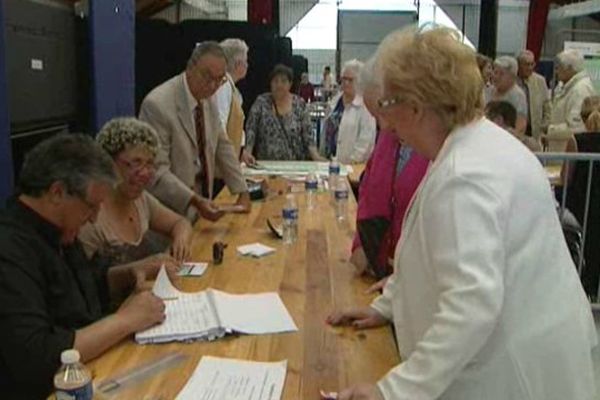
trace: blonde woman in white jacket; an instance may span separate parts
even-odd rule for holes
[[[597,341],[591,312],[563,237],[548,179],[539,162],[517,139],[481,116],[483,85],[472,50],[461,43],[456,32],[441,28],[432,28],[423,31],[407,30],[389,35],[378,49],[377,62],[383,77],[384,94],[380,101],[381,113],[399,137],[432,162],[406,216],[394,263],[395,270],[380,296],[370,306],[334,312],[327,320],[332,325],[350,324],[358,329],[394,323],[402,362],[376,383],[356,384],[339,392],[338,399],[434,400],[591,400],[596,398],[591,352]]]

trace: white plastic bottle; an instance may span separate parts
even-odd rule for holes
[[[315,173],[311,173],[306,177],[305,184],[305,188],[307,208],[312,211],[315,207],[316,199],[315,199],[318,188],[318,181],[317,177]]]
[[[338,178],[334,193],[335,199],[335,213],[337,220],[341,221],[347,218],[347,206],[349,193],[347,184],[345,178],[340,176]]]
[[[74,349],[66,350],[61,353],[61,361],[62,365],[54,377],[54,383],[56,398],[58,400],[92,400],[93,396],[93,388],[91,374],[82,363],[79,362],[80,358],[79,352]]]
[[[337,183],[337,178],[339,177],[340,173],[340,165],[338,161],[337,160],[336,156],[333,156],[330,162],[329,167],[329,177],[328,181],[329,189],[333,194],[335,190],[335,186]]]
[[[283,240],[285,244],[291,244],[295,242],[297,238],[298,230],[298,208],[293,194],[288,194],[286,197],[286,203],[282,211],[283,223]]]

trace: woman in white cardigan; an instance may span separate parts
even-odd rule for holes
[[[357,328],[373,327],[391,323],[395,326],[402,362],[376,383],[356,384],[341,391],[338,399],[434,400],[590,400],[596,398],[591,354],[596,338],[591,312],[563,237],[548,179],[539,162],[517,139],[481,116],[483,85],[472,50],[460,42],[455,32],[440,27],[421,31],[413,29],[391,34],[380,46],[377,57],[384,84],[384,95],[380,101],[381,111],[398,136],[432,162],[405,218],[402,235],[396,250],[395,271],[380,296],[370,306],[334,312],[327,320],[332,325],[350,324]]]
[[[324,128],[320,148],[321,154],[328,158],[335,156],[343,164],[365,163],[373,150],[376,136],[376,120],[369,112],[364,103],[362,95],[356,91],[356,81],[363,67],[363,63],[355,59],[345,63],[342,69],[341,82],[341,92],[332,99],[329,104],[329,111],[324,121]]]

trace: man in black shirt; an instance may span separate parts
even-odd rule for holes
[[[0,397],[12,399],[46,398],[52,389],[53,377],[60,365],[60,353],[73,347],[79,351],[84,362],[97,356],[132,333],[146,328],[164,320],[164,303],[147,291],[131,295],[114,314],[106,316],[112,299],[121,298],[134,288],[144,286],[145,273],[126,266],[107,269],[92,265],[88,262],[76,237],[79,229],[84,223],[95,219],[101,203],[108,194],[115,179],[111,160],[91,138],[79,135],[58,135],[40,144],[28,154],[23,166],[18,186],[18,194],[0,214]],[[146,271],[150,275],[155,275],[156,271]]]

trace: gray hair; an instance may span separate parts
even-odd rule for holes
[[[244,58],[248,54],[249,48],[245,41],[237,38],[229,38],[222,41],[220,45],[224,52],[227,62],[227,67],[230,72],[235,66],[235,63]]]
[[[342,69],[342,74],[346,71],[351,71],[355,74],[354,75],[358,77],[364,65],[365,64],[357,59],[353,59],[344,63]]]
[[[364,93],[367,89],[372,88],[377,89],[381,89],[382,83],[380,78],[376,69],[376,57],[371,57],[363,66],[358,77],[357,84],[356,88],[359,93]]]
[[[577,73],[584,70],[584,58],[580,52],[576,50],[572,49],[568,49],[563,51],[556,56],[556,62],[561,66],[572,70]]]
[[[515,58],[510,56],[502,56],[497,58],[494,62],[494,67],[499,67],[509,72],[514,76],[517,76],[518,70],[518,64]]]
[[[529,50],[525,49],[521,51],[516,55],[516,59],[520,61],[528,57],[529,57],[535,60],[535,56],[533,52]]]
[[[59,134],[37,144],[26,156],[18,181],[18,192],[30,196],[39,197],[46,193],[52,184],[62,181],[68,194],[85,198],[88,185],[93,181],[114,184],[116,178],[112,158],[90,136],[79,134]]]
[[[217,57],[227,59],[224,51],[218,43],[214,41],[205,41],[197,44],[192,53],[188,61],[187,65],[187,69],[193,68],[204,56],[211,55]]]
[[[122,117],[112,119],[103,126],[96,139],[106,152],[114,158],[120,153],[131,146],[141,145],[147,148],[155,157],[158,150],[158,143],[157,134],[153,127],[147,123],[132,117]]]

